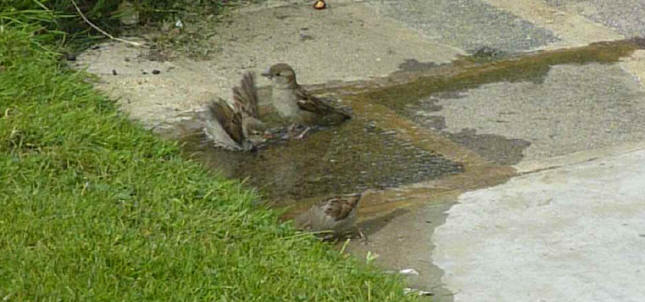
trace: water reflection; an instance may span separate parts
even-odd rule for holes
[[[270,200],[277,201],[297,200],[316,196],[357,192],[372,188],[389,188],[436,178],[442,175],[461,172],[463,168],[461,164],[450,161],[431,151],[423,149],[396,137],[396,131],[376,127],[366,120],[354,119],[338,127],[319,131],[308,136],[302,141],[284,141],[253,153],[229,152],[211,147],[206,143],[187,143],[188,150],[195,153],[197,159],[204,162],[210,167],[221,171],[227,176],[237,178],[248,178],[248,183],[258,188],[261,193]]]

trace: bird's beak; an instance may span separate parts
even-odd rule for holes
[[[270,79],[272,78],[272,76],[269,69],[267,69],[267,70],[261,73],[261,75]]]

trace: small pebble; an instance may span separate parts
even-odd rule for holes
[[[419,296],[431,296],[435,295],[433,293],[429,291],[425,291],[411,288],[404,288],[404,293],[407,294],[415,294]]]
[[[159,74],[162,72],[158,71],[160,70],[154,69],[152,70],[152,74],[156,74],[154,75]]]
[[[398,272],[401,274],[406,275],[419,275],[418,271],[412,268],[407,268],[409,269],[402,269]]]
[[[313,36],[305,34],[300,33],[300,39],[301,41],[314,40]]]
[[[112,73],[115,77],[117,75],[117,71],[114,69],[113,68]]]
[[[66,59],[69,61],[76,61],[76,56],[72,54],[66,54]]]

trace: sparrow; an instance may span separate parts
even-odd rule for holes
[[[297,83],[295,71],[287,64],[283,63],[279,63],[272,66],[266,71],[261,74],[272,81],[272,105],[281,117],[292,122],[308,125],[331,125],[338,124],[352,116],[346,111],[334,107],[325,100],[313,96],[304,89]]]
[[[213,143],[217,147],[233,151],[250,151],[254,150],[256,145],[262,142],[257,133],[262,131],[264,127],[263,123],[258,119],[258,105],[257,91],[252,73],[244,74],[239,87],[233,87],[233,99],[232,106],[224,100],[219,98],[210,102],[205,113],[203,132]]]
[[[361,198],[361,194],[340,195],[322,201],[316,204],[306,211],[297,216],[294,220],[296,228],[303,230],[314,232],[321,232],[322,238],[326,240],[340,237],[358,229],[356,228],[358,206]],[[360,237],[366,238],[359,229]]]

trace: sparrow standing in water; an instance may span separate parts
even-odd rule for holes
[[[331,125],[338,124],[352,117],[349,113],[334,107],[324,100],[312,96],[297,83],[295,72],[288,64],[283,63],[279,63],[272,66],[265,72],[261,74],[272,81],[272,104],[280,116],[292,123],[308,125]]]
[[[203,131],[208,138],[213,142],[215,146],[234,151],[250,151],[254,149],[256,144],[260,142],[258,138],[258,132],[262,131],[264,126],[262,122],[257,119],[258,104],[257,92],[253,74],[245,73],[241,81],[240,86],[233,88],[233,105],[232,107],[224,100],[220,98],[211,102],[208,106]]]
[[[322,232],[327,231],[327,233],[322,233],[324,239],[330,239],[337,238],[357,230],[363,239],[367,239],[358,229],[356,225],[358,208],[361,197],[360,193],[357,194],[341,195],[325,200],[313,206],[308,210],[295,218],[295,226],[300,229],[315,232]]]

